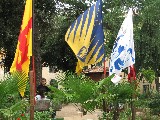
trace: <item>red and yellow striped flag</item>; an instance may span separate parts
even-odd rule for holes
[[[14,72],[18,71],[23,72],[27,75],[22,79],[27,80],[28,76],[30,60],[30,56],[32,56],[32,0],[26,0],[26,3],[24,13],[23,19],[20,32],[18,39],[18,42],[16,51],[14,60],[10,69],[11,74],[13,72]],[[24,92],[25,92],[26,85],[20,86],[19,84],[19,91],[22,97],[24,96]]]

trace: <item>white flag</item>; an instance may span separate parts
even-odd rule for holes
[[[121,77],[115,74],[113,78],[111,80],[113,83],[117,85],[121,79]]]
[[[109,75],[113,75],[111,74],[116,73],[118,76],[120,72],[121,74],[122,69],[123,69],[130,66],[131,64],[132,66],[135,62],[135,53],[134,48],[133,31],[133,22],[132,18],[133,12],[131,8],[128,13],[121,26],[121,27],[117,36],[117,40],[116,38],[115,43],[112,50],[110,62],[109,71]]]

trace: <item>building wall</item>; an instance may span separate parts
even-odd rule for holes
[[[139,85],[140,93],[147,93],[147,92],[152,90],[155,91],[156,91],[156,87],[155,80],[151,83],[153,84],[151,84],[144,80],[143,80],[141,81],[140,81]]]
[[[0,68],[0,80],[4,78],[4,69],[1,65]]]
[[[42,76],[44,79],[45,77],[47,81],[47,85],[49,85],[51,79],[56,79],[56,77],[58,74],[59,73],[55,73],[49,72],[49,67],[42,67]]]

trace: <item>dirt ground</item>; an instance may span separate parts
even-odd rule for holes
[[[98,110],[94,110],[96,111],[92,113],[87,113],[87,114],[83,116],[82,112],[80,112],[80,111],[77,106],[76,106],[72,104],[68,104],[68,105],[63,106],[61,110],[56,112],[56,118],[64,118],[64,120],[98,120],[98,117],[101,116],[102,112],[101,111],[97,109]]]

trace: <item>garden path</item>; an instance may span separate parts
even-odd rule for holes
[[[78,107],[73,105],[74,104],[69,104],[64,106],[63,106],[61,110],[56,112],[56,118],[64,118],[64,120],[98,120],[98,117],[103,113],[98,109],[94,111],[96,112],[91,113],[87,112],[87,114],[83,116],[82,114],[83,113],[79,111]]]

